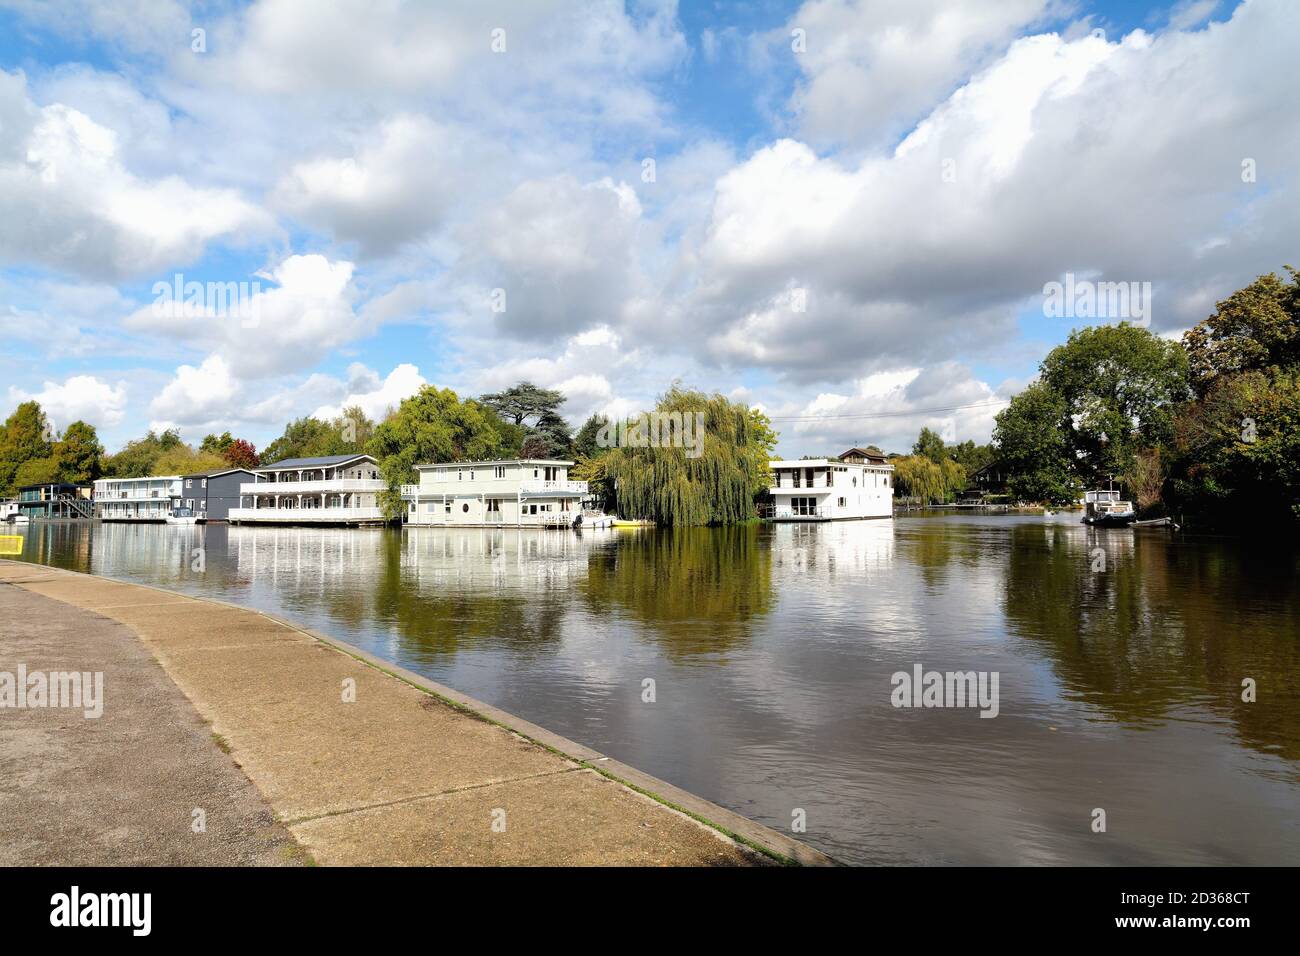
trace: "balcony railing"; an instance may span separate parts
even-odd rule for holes
[[[228,519],[234,521],[299,522],[338,522],[368,520],[384,520],[385,516],[381,508],[375,507],[266,508],[229,508]]]
[[[346,492],[378,492],[387,489],[387,482],[379,479],[366,479],[344,478],[306,481],[278,482],[250,482],[240,483],[240,495],[299,494],[312,494]]]
[[[402,484],[400,487],[400,493],[403,498],[413,498],[418,494],[419,488],[419,484]]]
[[[525,493],[535,493],[560,492],[586,494],[588,490],[588,482],[584,481],[556,480],[527,480],[520,483],[520,492]]]

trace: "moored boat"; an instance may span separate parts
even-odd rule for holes
[[[1120,527],[1129,525],[1136,520],[1137,515],[1132,502],[1121,499],[1120,492],[1112,490],[1095,490],[1086,492],[1082,503],[1086,509],[1082,521],[1087,524],[1106,527]]]

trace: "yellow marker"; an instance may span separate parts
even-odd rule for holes
[[[23,544],[24,538],[20,535],[0,535],[0,554],[21,554],[23,549]]]

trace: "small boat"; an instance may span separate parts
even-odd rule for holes
[[[1121,499],[1120,492],[1113,490],[1094,490],[1086,492],[1082,503],[1086,511],[1082,520],[1086,524],[1104,527],[1123,527],[1131,524],[1138,518],[1132,502]]]
[[[165,520],[168,525],[194,525],[198,521],[197,517],[191,509],[179,508],[174,510],[166,516]]]
[[[583,511],[580,516],[580,526],[585,529],[607,529],[613,527],[614,521],[614,517],[599,511]]]
[[[655,523],[648,519],[633,519],[613,518],[611,521],[613,527],[622,528],[630,528],[653,527]]]

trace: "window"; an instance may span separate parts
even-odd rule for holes
[[[415,502],[411,502],[409,508],[409,512],[414,515],[417,511],[417,506]]]
[[[502,465],[494,466],[494,478],[499,479],[504,479],[506,476],[506,466]]]
[[[793,487],[797,488],[801,488],[801,470],[796,468],[792,471],[793,479]]]
[[[842,508],[846,506],[846,499],[843,497],[838,497],[838,506]]]
[[[463,472],[461,469],[457,469],[457,480],[459,481],[463,479]]]
[[[205,489],[206,489],[207,485],[207,481],[205,477],[204,479],[201,479],[201,487]]]
[[[466,513],[469,511],[469,504],[465,502],[462,507],[463,512]]]
[[[185,485],[187,488],[192,486],[192,479],[186,479],[185,481]]]
[[[428,502],[426,505],[426,513],[430,514],[434,513],[436,509],[436,505],[432,502]]]
[[[451,510],[451,501],[446,501],[444,505],[444,513],[450,516]]]
[[[501,512],[501,499],[486,499],[486,511],[493,513]]]

